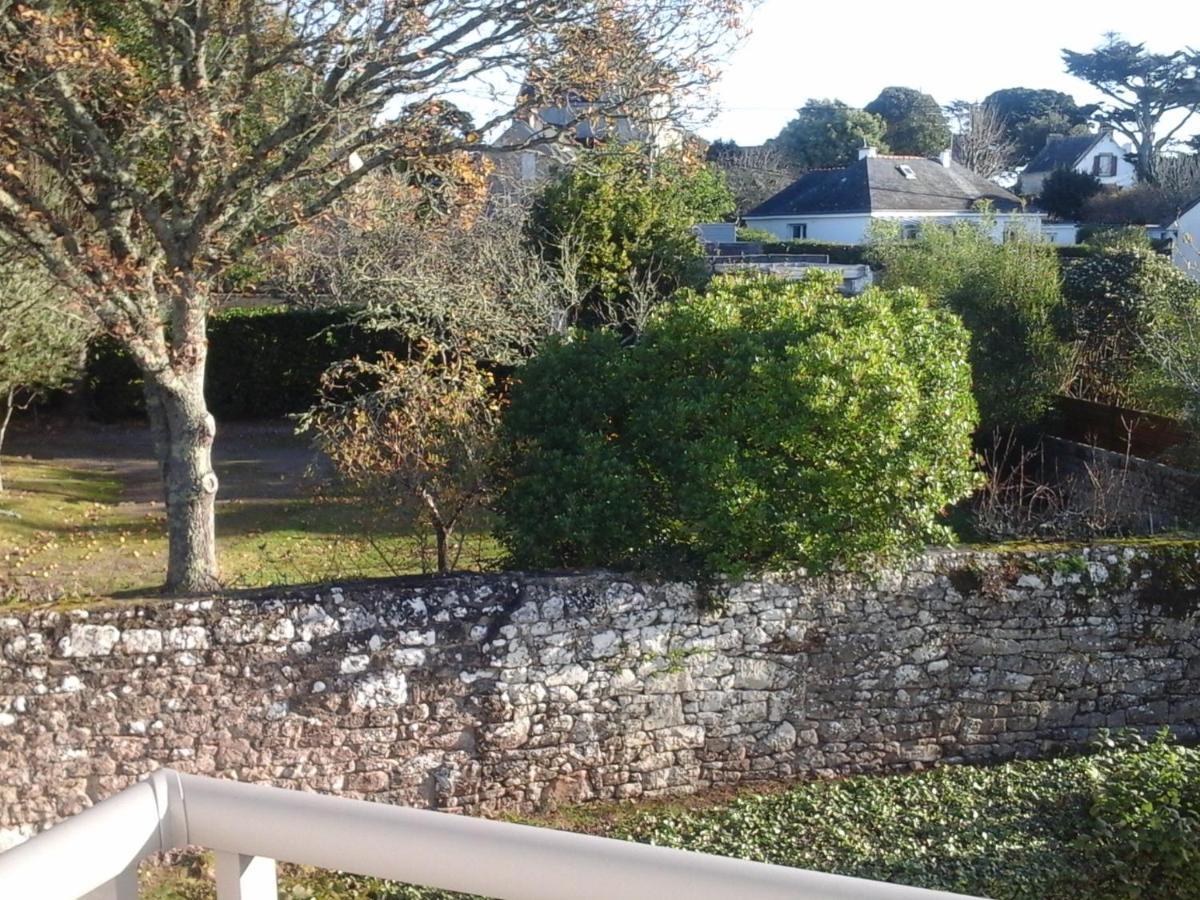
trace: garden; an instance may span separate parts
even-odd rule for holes
[[[879,223],[863,248],[788,242],[765,248],[870,263],[879,281],[858,297],[818,270],[795,282],[757,274],[713,276],[696,226],[737,219],[740,189],[763,192],[763,181],[687,138],[660,147],[653,128],[622,142],[605,137],[628,113],[651,110],[702,88],[740,27],[739,0],[526,3],[519,18],[471,0],[432,4],[427,15],[337,0],[246,1],[235,16],[228,5],[16,4],[0,30],[0,606],[67,628],[70,613],[221,598],[249,589],[461,572],[613,570],[696,586],[699,610],[719,623],[724,589],[749,578],[873,574],[939,546],[1194,539],[1200,468],[1200,289],[1135,228],[1094,228],[1085,247],[1061,252],[1022,232],[995,243],[984,225]],[[1131,731],[1047,758],[792,783],[636,806],[564,808],[533,823],[785,865],[1002,898],[1200,896],[1200,751]],[[855,121],[898,146],[914,137],[892,121],[917,93],[889,87],[869,112],[812,100],[767,150],[820,166],[861,141]],[[440,897],[424,889],[288,867],[283,896],[337,900]],[[209,859],[197,854],[143,873],[147,895],[164,900],[210,897]],[[449,100],[466,80],[521,73],[515,109],[481,122]],[[1195,614],[1195,562],[1192,545],[1172,589],[1179,621]],[[1127,426],[1124,442],[1062,421],[1081,405]],[[374,713],[409,702],[407,680],[361,693]],[[503,167],[545,151],[537,185],[507,186]],[[563,98],[587,120],[538,130],[535,116]],[[1000,603],[1005,590],[968,571],[950,590]],[[1071,603],[1087,604],[1085,571],[1042,573],[1054,587],[1081,585]],[[819,652],[821,635],[786,635],[771,653]],[[6,729],[46,690],[3,702]],[[837,124],[845,147],[811,147],[822,122]],[[339,675],[360,676],[380,647],[369,642]],[[485,146],[500,126],[517,122],[515,144]],[[52,694],[65,705],[84,681],[68,675]],[[960,108],[967,144],[985,110]],[[118,737],[130,747],[152,727],[139,720]],[[280,666],[276,693],[296,688],[295,669]],[[250,718],[287,718],[289,698]],[[505,626],[489,620],[476,644],[492,643]],[[3,648],[23,666],[29,644]],[[1033,683],[1019,665],[1000,677]],[[1104,204],[1097,193],[1062,204]],[[309,640],[279,651],[308,655]]]

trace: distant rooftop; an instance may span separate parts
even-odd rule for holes
[[[878,211],[969,211],[980,201],[988,201],[999,211],[1012,211],[1022,207],[1017,196],[957,163],[943,164],[940,160],[908,156],[869,156],[844,167],[811,171],[783,190],[746,214],[747,218],[779,216],[845,213],[868,213]]]

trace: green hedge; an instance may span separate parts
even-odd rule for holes
[[[206,390],[210,410],[218,420],[277,418],[302,411],[311,405],[321,373],[334,362],[354,356],[372,356],[385,349],[402,350],[401,342],[393,335],[365,330],[352,324],[345,310],[300,310],[271,307],[221,311],[211,317],[209,324],[209,349]],[[121,420],[145,415],[141,376],[129,354],[111,338],[101,338],[92,345],[84,377],[84,390],[90,416],[103,421]]]
[[[789,240],[764,243],[763,252],[767,254],[786,254],[793,255],[816,254],[828,256],[831,263],[851,265],[866,263],[865,246],[852,245],[806,240]]]

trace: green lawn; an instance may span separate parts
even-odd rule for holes
[[[637,806],[586,806],[564,811],[537,824],[728,856],[1008,900],[1067,900],[1071,898],[1200,898],[1200,751],[1158,742],[1143,749],[1109,748],[1090,756],[984,767],[949,766],[916,775],[863,777],[806,783],[765,793],[745,792],[731,799]],[[347,875],[282,866],[281,897],[333,900],[448,900],[454,895]],[[212,896],[204,857],[195,857],[191,869],[157,869],[145,874],[153,900],[201,900]]]
[[[0,598],[8,602],[43,602],[153,594],[161,583],[166,559],[165,519],[160,507],[120,502],[121,484],[118,478],[43,461],[5,460],[5,491],[0,496]],[[401,514],[386,522],[347,497],[317,494],[307,497],[219,501],[217,515],[218,547],[224,581],[231,589],[419,573],[429,568],[432,546],[406,525]],[[458,564],[469,569],[494,566],[500,551],[484,530],[474,529],[467,534]]]

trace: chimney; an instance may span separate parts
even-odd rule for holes
[[[869,146],[864,146],[858,150],[858,159],[861,160],[877,157],[877,149]]]
[[[1066,136],[1060,133],[1052,133],[1047,135],[1046,144],[1049,145],[1064,140]]]
[[[941,165],[946,168],[951,168],[953,159],[952,148],[946,148],[940,153],[938,158]]]

